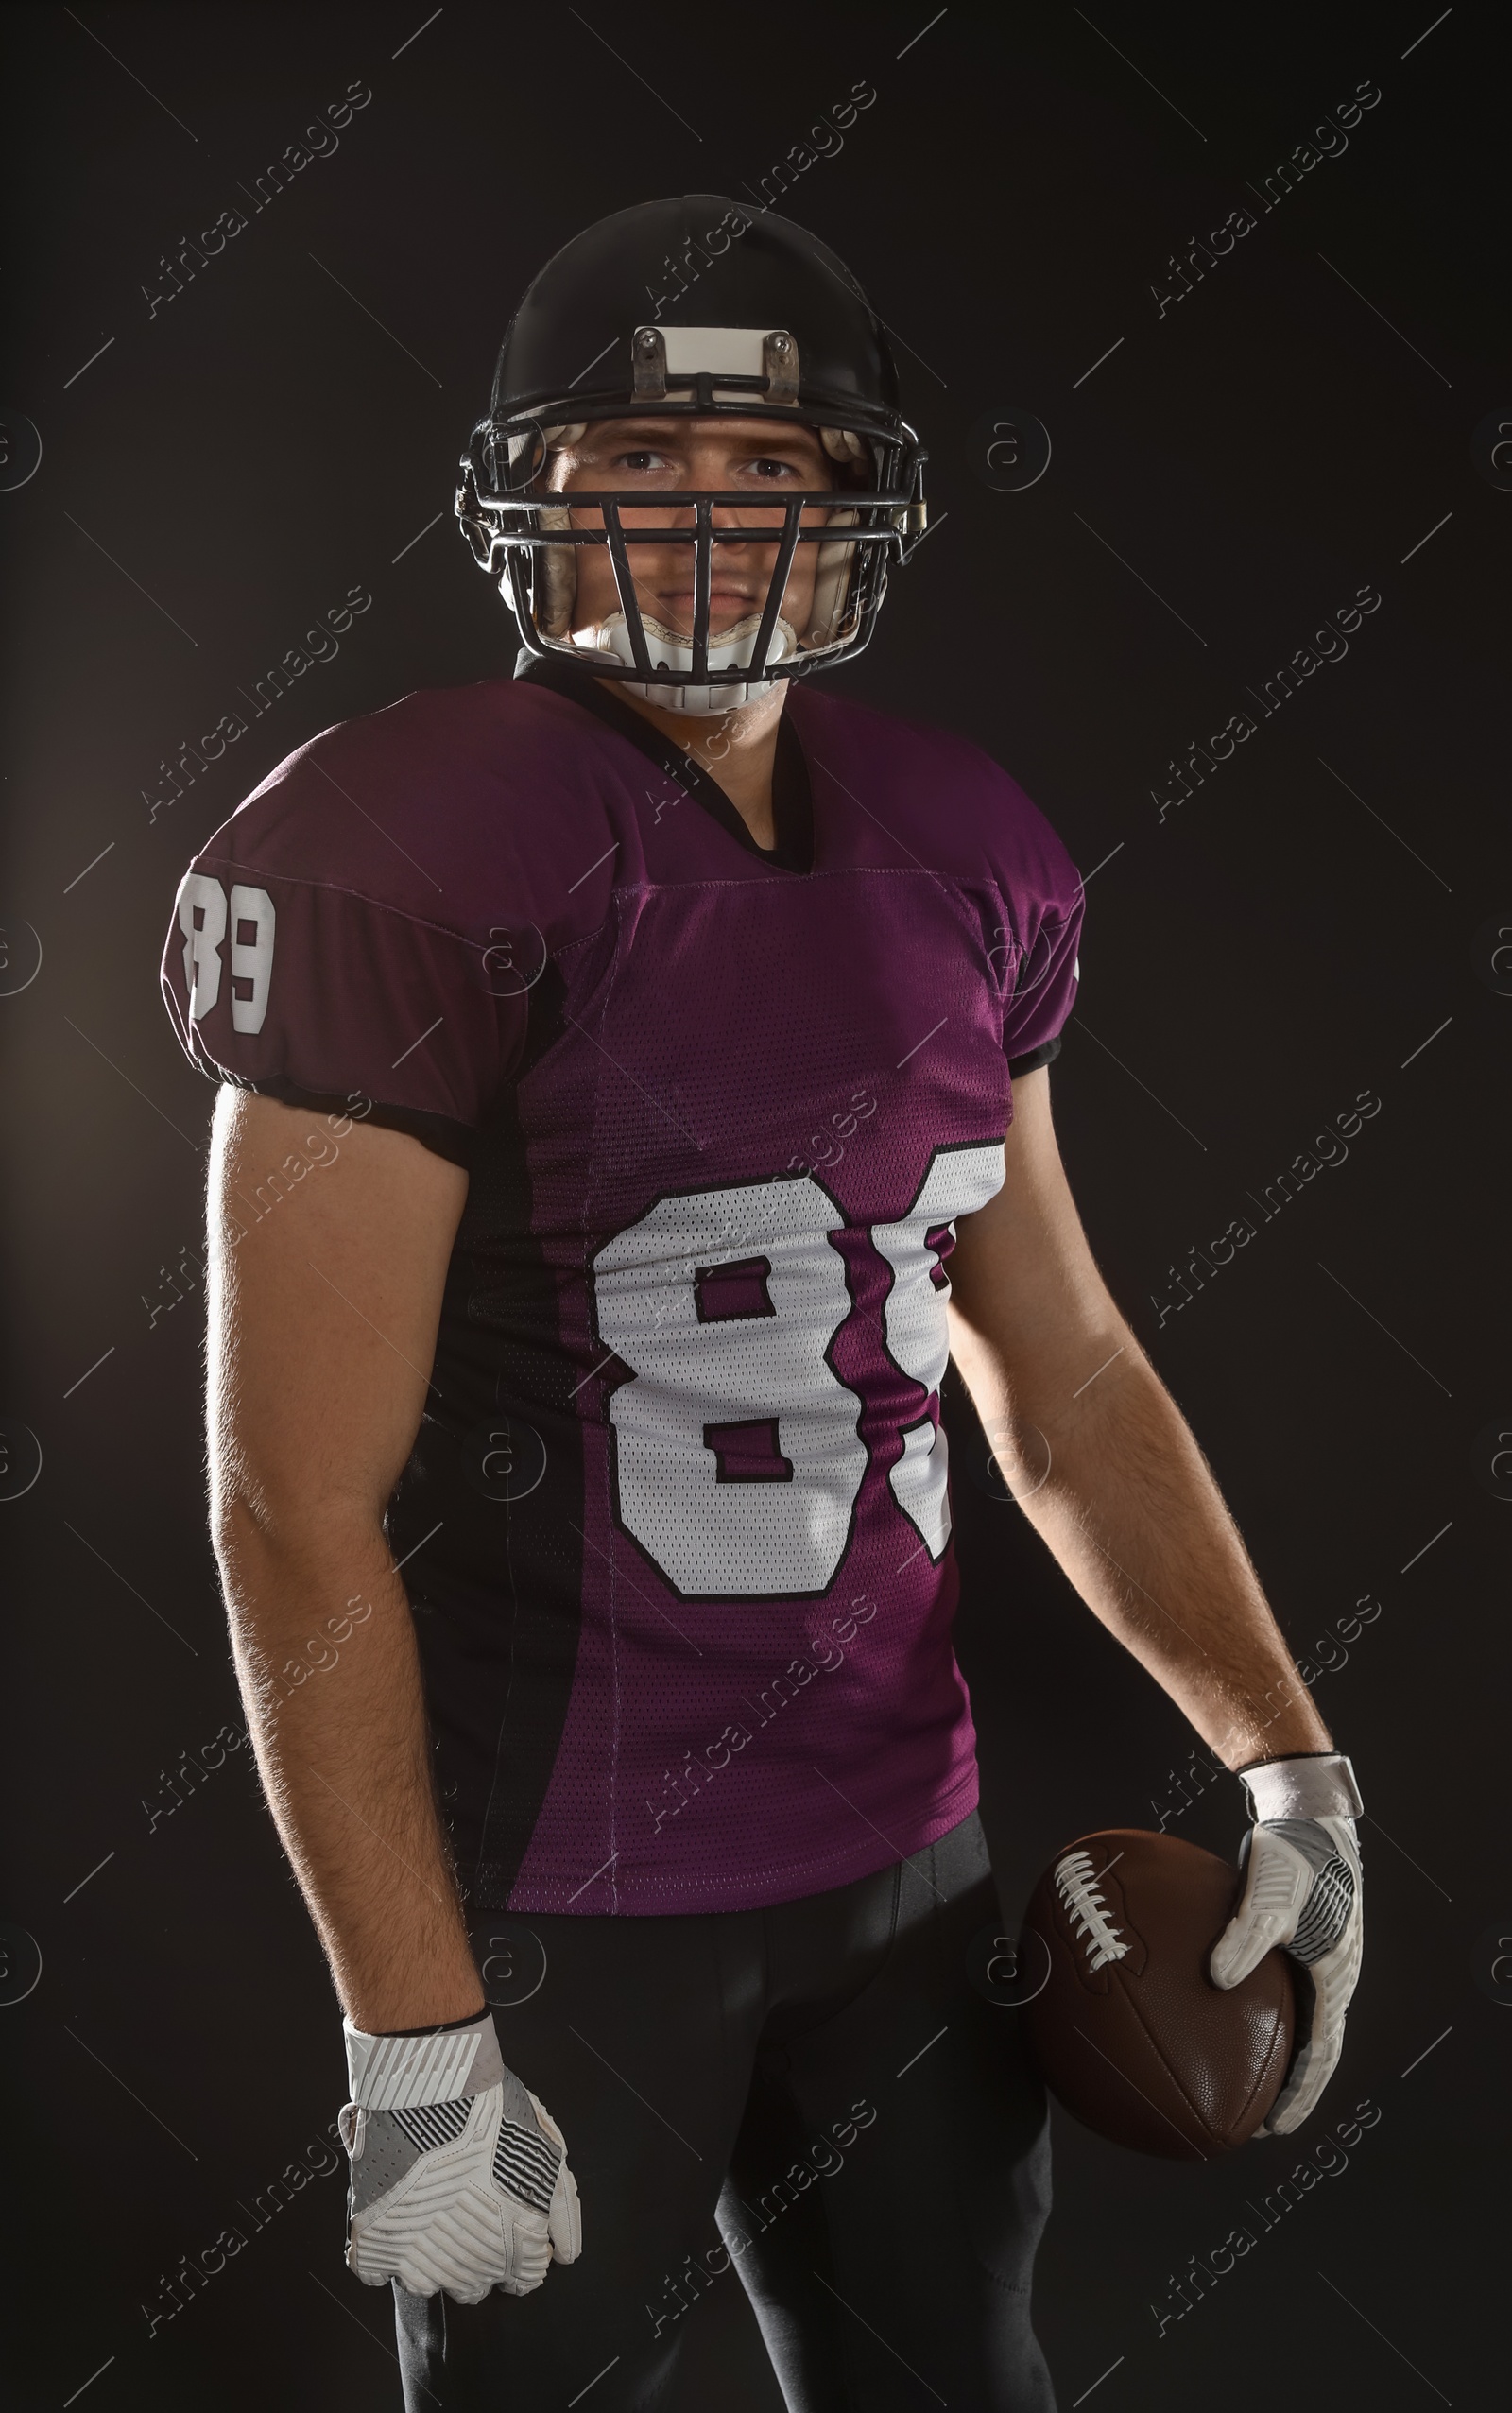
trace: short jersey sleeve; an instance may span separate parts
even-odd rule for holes
[[[524,1045],[524,1004],[520,981],[498,977],[486,951],[448,925],[443,912],[362,891],[363,860],[336,861],[318,819],[324,795],[307,781],[302,801],[297,773],[276,773],[198,855],[180,886],[162,966],[168,1010],[187,1055],[206,1074],[295,1104],[336,1105],[408,1130],[455,1162],[470,1163],[473,1140]]]
[[[1060,1034],[1075,1005],[1079,979],[1079,948],[1085,907],[1085,889],[1079,872],[1053,826],[1014,780],[992,764],[988,848],[999,915],[992,953],[1001,984],[1004,1049],[1011,1078],[1052,1061],[1060,1050]]]
[[[1079,893],[1065,914],[1041,918],[1029,946],[1019,959],[1013,992],[1005,1004],[1004,1046],[1012,1078],[1053,1061],[1060,1049],[1060,1034],[1075,1004],[1079,981],[1079,944],[1084,901]]]

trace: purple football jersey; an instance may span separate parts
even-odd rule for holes
[[[1002,1186],[1012,1074],[1050,1060],[1074,995],[1082,885],[1058,838],[1015,783],[968,741],[799,688],[783,715],[775,851],[760,851],[720,791],[624,704],[571,672],[424,694],[326,733],[288,759],[202,849],[182,886],[163,968],[169,1007],[189,1056],[207,1072],[297,1104],[367,1109],[469,1166],[470,1191],[448,1274],[432,1394],[387,1525],[415,1609],[443,1803],[465,1891],[480,1908],[642,1914],[748,1908],[839,1886],[925,1846],[976,1805],[974,1727],[950,1638],[957,1594],[940,1405],[954,1226]]]

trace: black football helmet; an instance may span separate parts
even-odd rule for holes
[[[871,636],[891,560],[905,561],[924,532],[923,449],[899,412],[896,371],[885,330],[841,261],[810,233],[781,217],[713,195],[639,204],[595,223],[556,253],[528,288],[502,342],[490,406],[464,453],[455,508],[473,553],[512,607],[529,655],[564,657],[673,709],[708,715],[742,704],[782,680],[858,653]],[[715,527],[715,507],[750,504],[750,494],[677,491],[677,526],[626,527],[624,510],[647,507],[646,490],[556,492],[548,487],[551,455],[594,422],[638,415],[760,418],[813,424],[837,471],[833,488],[782,495],[775,564],[763,609],[711,641],[709,623],[713,545],[751,543],[749,526]],[[687,543],[696,550],[692,643],[641,612],[629,555],[636,543]],[[577,547],[587,543],[607,547],[621,608],[598,628],[574,630]],[[797,544],[819,544],[811,628],[796,631],[780,615]],[[802,511],[823,506],[824,523],[801,526]]]

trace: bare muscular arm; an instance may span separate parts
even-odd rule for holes
[[[1060,1162],[1051,1117],[1048,1069],[1040,1068],[1017,1082],[1005,1186],[978,1214],[961,1218],[950,1267],[952,1351],[1013,1492],[1087,1605],[1167,1691],[1210,1746],[1232,1767],[1258,1758],[1330,1749],[1331,1740],[1278,1629],[1241,1539],[1195,1439],[1106,1289],[1084,1235]]]
[[[467,1175],[403,1132],[329,1119],[229,1088],[217,1100],[210,1192],[208,1399],[213,1528],[243,1698],[267,1798],[352,2023],[370,2031],[441,2025],[477,2011],[483,1997],[434,1802],[429,1742],[411,1611],[383,1527],[384,1510],[425,1408],[447,1261],[467,1192]]]

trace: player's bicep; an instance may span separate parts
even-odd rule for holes
[[[217,1099],[210,1185],[209,1373],[212,1462],[217,1522],[239,1501],[266,1524],[298,1523],[319,1504],[342,1501],[380,1513],[409,1451],[424,1405],[449,1257],[468,1189],[465,1171],[403,1131],[328,1117],[227,1086]]]
[[[1045,1375],[1060,1380],[1069,1369],[1079,1369],[1088,1347],[1123,1324],[1089,1248],[1060,1159],[1051,1112],[1049,1070],[1041,1066],[1014,1083],[1014,1119],[1006,1137],[1005,1184],[981,1210],[960,1218],[950,1264],[953,1346],[970,1383],[970,1360],[986,1346],[1014,1386],[1037,1389]]]

